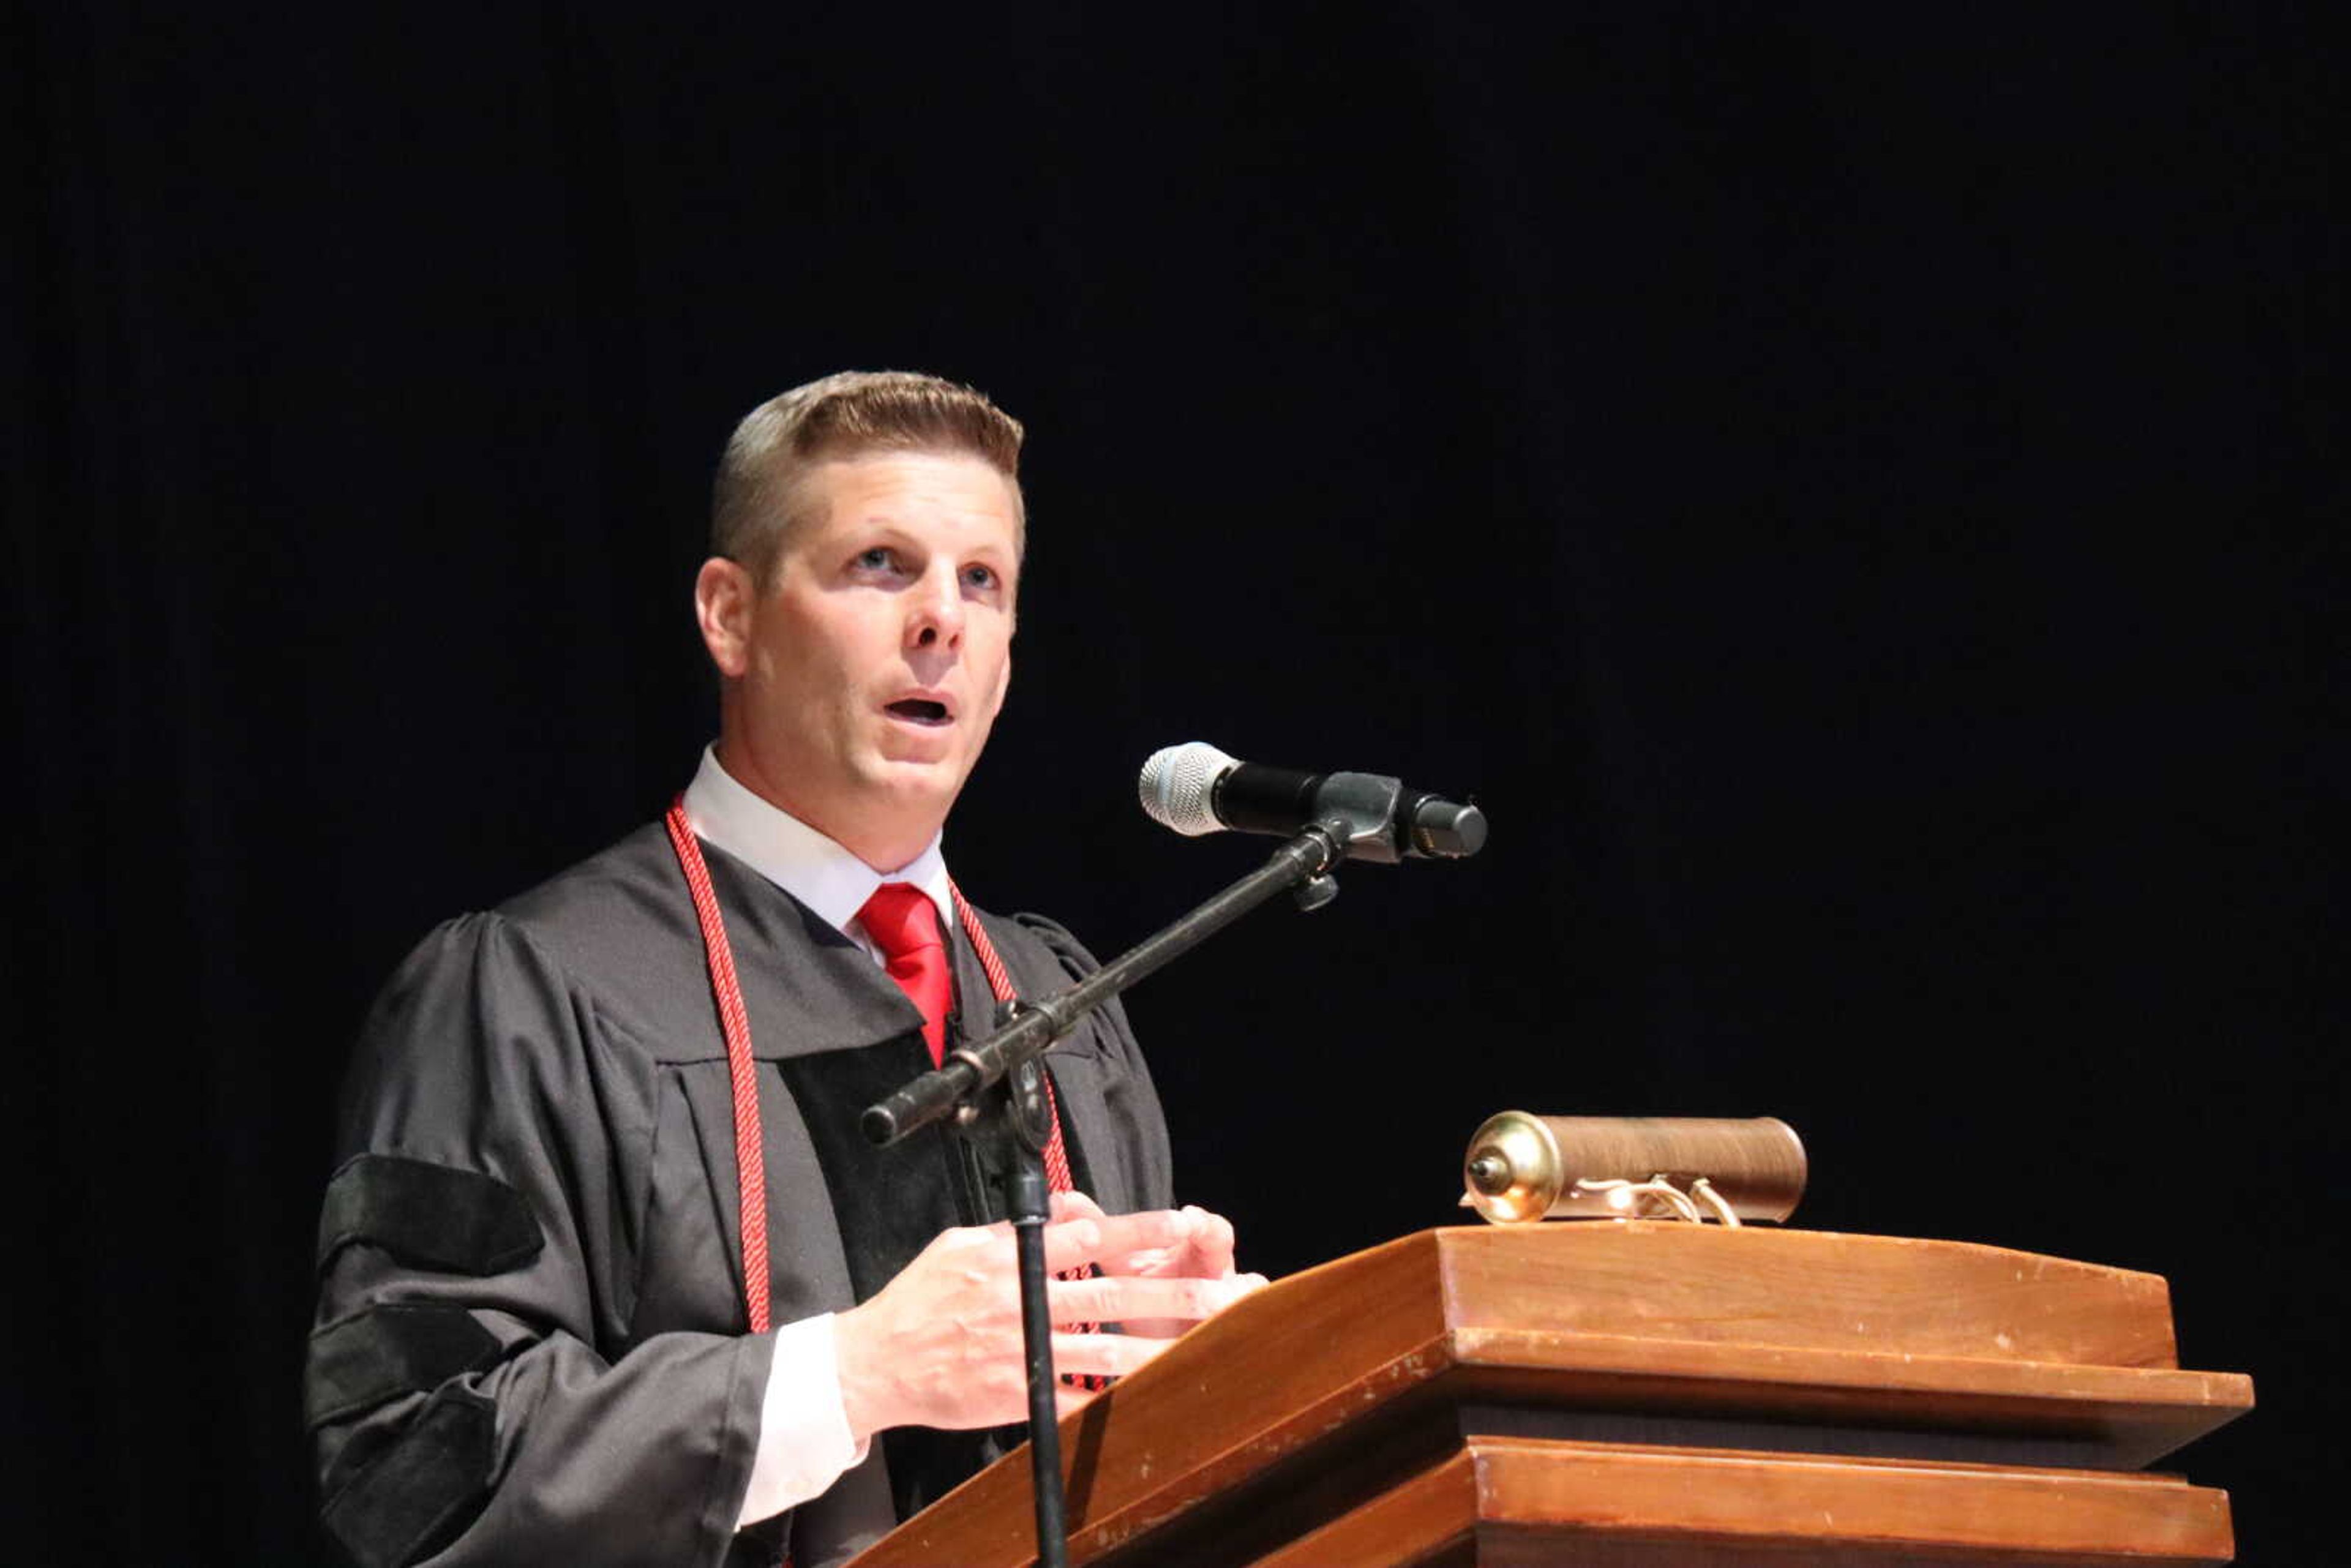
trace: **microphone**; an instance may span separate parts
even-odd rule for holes
[[[1144,762],[1138,781],[1138,796],[1147,815],[1186,837],[1228,830],[1287,836],[1336,818],[1348,829],[1348,857],[1392,863],[1405,858],[1462,858],[1477,853],[1486,841],[1487,824],[1479,808],[1408,788],[1394,778],[1351,772],[1309,773],[1238,761],[1211,745],[1195,742],[1162,748]]]

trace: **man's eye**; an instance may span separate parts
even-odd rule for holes
[[[964,570],[964,580],[968,586],[983,590],[994,588],[999,583],[999,577],[993,568],[983,565],[970,565]]]
[[[889,548],[876,546],[859,553],[855,563],[861,570],[886,570],[893,564],[893,555]]]

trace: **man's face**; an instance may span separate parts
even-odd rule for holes
[[[984,747],[1008,685],[1019,559],[1016,500],[1009,481],[980,458],[953,454],[888,453],[823,464],[808,474],[801,494],[801,524],[789,534],[763,591],[737,568],[737,605],[713,612],[708,589],[719,561],[704,568],[704,631],[722,674],[736,677],[726,698],[720,759],[739,780],[886,872],[914,858],[936,832]]]

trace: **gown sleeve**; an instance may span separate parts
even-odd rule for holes
[[[655,1098],[650,1061],[517,924],[491,914],[464,917],[435,931],[402,967],[370,1019],[354,1064],[319,1234],[319,1296],[305,1383],[323,1526],[360,1568],[511,1563],[719,1565],[727,1557],[755,1451],[773,1340],[742,1331],[628,1335],[635,1221]]]

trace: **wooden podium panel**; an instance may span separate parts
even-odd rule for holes
[[[2251,1407],[2249,1379],[2177,1368],[2166,1285],[2158,1277],[1961,1243],[1636,1222],[1426,1231],[1289,1278],[1239,1303],[1062,1424],[1073,1562],[1119,1568],[1259,1561],[1301,1563],[1311,1542],[1362,1513],[1395,1521],[1469,1484],[1486,1511],[1461,1514],[1429,1562],[1529,1562],[1541,1539],[1573,1538],[1576,1563],[1896,1563],[2227,1562],[2228,1521],[2221,1494],[2126,1474]],[[937,1502],[857,1559],[859,1568],[1012,1568],[1034,1557],[1025,1448]],[[1827,1516],[1867,1520],[1862,1498],[1919,1499],[1920,1518],[2043,1520],[2055,1556],[1970,1537],[1844,1535]],[[1651,1500],[1608,1530],[1597,1500],[1614,1488]],[[1670,1520],[1708,1518],[1728,1508],[1707,1556]],[[2107,1540],[2092,1528],[2118,1510],[2136,1522]],[[1770,1500],[1818,1498],[1791,1516]]]
[[[1253,1561],[1252,1568],[1517,1568],[1562,1563],[1648,1568],[1787,1568],[1798,1563],[1862,1568],[1888,1564],[2031,1564],[2059,1568],[2180,1568],[2229,1563],[2232,1544],[2226,1495],[2166,1476],[2116,1475],[1899,1461],[1775,1457],[1709,1450],[1590,1446],[1524,1439],[1470,1437],[1460,1451],[1325,1526]]]

